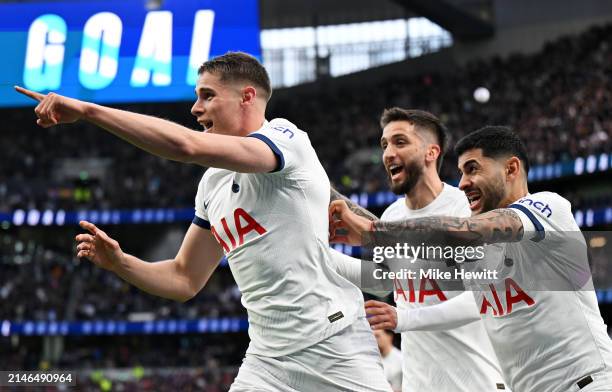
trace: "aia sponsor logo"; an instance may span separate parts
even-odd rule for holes
[[[219,224],[211,225],[211,231],[214,236],[226,253],[228,253],[244,243],[245,236],[254,231],[259,235],[266,233],[266,229],[254,218],[243,209],[241,207],[234,210],[233,215],[229,220],[224,217],[220,220]],[[221,233],[216,229],[221,225]]]
[[[480,306],[480,314],[491,314],[494,316],[502,316],[510,314],[514,310],[518,308],[529,307],[535,305],[535,300],[528,295],[512,278],[506,278],[504,281],[504,290],[500,292],[493,284],[489,284],[488,287],[489,291],[483,290],[482,300]]]
[[[410,279],[406,279],[403,286],[399,279],[394,279],[394,298],[396,302],[400,299],[402,299],[407,302],[414,303],[416,302],[423,303],[426,297],[433,296],[437,297],[441,301],[446,301],[447,298],[434,279],[424,278],[419,280],[418,295],[417,299],[414,280]]]

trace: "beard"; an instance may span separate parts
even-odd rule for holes
[[[483,213],[499,208],[501,203],[504,198],[505,194],[505,190],[503,178],[500,176],[493,179],[490,185],[483,189],[482,196],[482,205],[481,209],[478,213]]]
[[[391,181],[391,177],[389,175],[389,182],[390,188],[393,193],[397,195],[404,195],[409,193],[415,186],[423,175],[423,165],[416,161],[411,161],[404,166],[403,169],[406,178],[402,183],[395,184]]]

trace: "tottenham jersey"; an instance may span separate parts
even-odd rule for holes
[[[196,198],[194,223],[209,228],[224,251],[233,275],[242,295],[242,303],[248,311],[250,344],[247,353],[276,357],[286,355],[318,342],[348,326],[364,314],[362,295],[358,289],[330,268],[328,237],[328,208],[330,197],[330,184],[306,133],[298,129],[286,119],[277,119],[264,123],[262,128],[247,136],[258,138],[269,146],[277,157],[278,169],[271,173],[239,173],[223,169],[211,168],[206,171],[199,185]]]
[[[610,372],[612,364],[612,345],[599,311],[588,268],[586,245],[572,214],[570,202],[555,193],[541,192],[527,195],[509,206],[521,217],[525,233],[521,242],[489,245],[482,267],[499,271],[498,278],[474,291],[477,304],[507,381],[513,390],[524,392],[556,392],[577,390],[576,382],[596,372]]]
[[[402,391],[402,356],[401,351],[394,346],[392,346],[390,351],[388,352],[386,356],[382,356],[382,362],[385,375],[386,378],[389,383],[394,391]]]
[[[444,331],[410,331],[401,333],[401,344],[404,360],[403,380],[402,387],[404,391],[458,392],[491,391],[503,388],[504,383],[498,362],[484,327],[480,320],[464,326]],[[434,216],[454,216],[465,217],[470,216],[469,204],[463,192],[445,183],[443,190],[427,207],[416,210],[407,209],[404,198],[397,199],[382,215],[381,220],[392,221]],[[418,284],[404,281],[396,282],[395,298],[398,310],[416,308],[436,304],[460,294],[460,292],[441,290],[434,279],[421,279]]]

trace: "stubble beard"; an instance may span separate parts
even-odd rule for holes
[[[416,161],[410,161],[403,169],[406,179],[402,182],[398,184],[394,184],[391,182],[391,178],[389,178],[391,191],[397,195],[404,195],[410,193],[419,181],[423,174],[423,166]]]
[[[483,201],[481,211],[478,213],[484,213],[495,209],[500,208],[500,204],[504,198],[505,194],[505,190],[503,180],[501,177],[496,177],[492,182],[492,184],[486,188],[486,193],[488,196]]]

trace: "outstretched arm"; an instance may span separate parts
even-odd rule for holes
[[[78,257],[86,257],[98,266],[113,272],[129,283],[150,294],[180,301],[187,301],[197,294],[204,286],[216,268],[222,256],[222,252],[210,231],[201,228],[194,224],[191,225],[175,258],[157,262],[147,262],[128,254],[123,253],[118,242],[111,238],[104,232],[91,223],[84,221],[80,225],[90,233],[76,235]]]
[[[389,222],[377,221],[372,224],[373,231],[392,231],[396,233],[415,231],[438,233],[443,234],[445,239],[449,242],[454,242],[458,241],[463,244],[477,244],[509,242],[521,241],[523,234],[523,224],[517,213],[511,209],[497,209],[485,213],[467,218],[449,217],[432,217]]]
[[[204,133],[191,130],[173,122],[159,118],[107,107],[66,97],[52,93],[46,95],[15,86],[17,91],[39,102],[34,111],[38,117],[37,124],[45,128],[60,124],[71,123],[80,120],[91,122],[139,148],[162,158],[189,163],[194,163],[208,167],[217,167],[239,172],[270,172],[276,168],[277,160],[271,149],[263,142],[255,138],[251,138]]]
[[[361,244],[362,234],[368,231],[386,231],[398,234],[405,231],[408,236],[412,231],[424,232],[437,234],[439,239],[449,244],[476,245],[488,243],[509,242],[516,242],[522,239],[524,230],[522,221],[516,212],[511,209],[498,209],[467,218],[449,217],[435,217],[412,219],[401,221],[370,221],[353,213],[343,201],[335,201],[330,204],[330,242],[343,242],[357,245]],[[339,229],[347,230],[348,234],[336,234]]]

